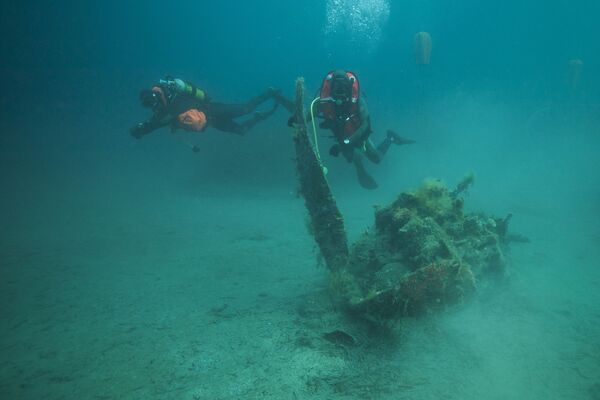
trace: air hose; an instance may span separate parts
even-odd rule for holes
[[[324,174],[327,175],[328,171],[327,167],[323,165],[320,154],[317,131],[315,122],[314,111],[314,104],[321,99],[319,98],[321,97],[317,97],[311,102],[310,107],[310,112],[313,131],[314,143],[315,150],[318,161],[322,169]]]

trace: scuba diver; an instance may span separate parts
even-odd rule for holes
[[[378,186],[376,182],[367,172],[363,164],[363,154],[372,162],[376,164],[380,163],[392,144],[398,145],[411,144],[416,142],[401,137],[392,130],[388,130],[383,141],[377,147],[372,143],[370,136],[372,132],[370,117],[366,102],[360,95],[360,85],[355,73],[343,70],[335,70],[329,72],[325,77],[316,98],[312,101],[307,121],[311,121],[314,117],[324,119],[318,126],[323,129],[329,129],[337,143],[332,146],[329,151],[330,155],[336,157],[342,154],[347,161],[354,164],[359,182],[365,189],[374,189]],[[275,99],[288,110],[293,110],[293,103],[276,92]],[[292,125],[296,117],[291,117],[287,124]]]
[[[153,114],[149,120],[137,124],[130,130],[130,134],[137,139],[161,127],[170,126],[173,133],[177,128],[193,132],[202,132],[209,126],[221,131],[243,135],[255,125],[275,112],[279,103],[275,100],[272,109],[264,112],[254,112],[252,117],[242,122],[235,121],[236,118],[250,114],[260,105],[270,99],[275,99],[275,94],[279,92],[271,87],[264,93],[255,97],[243,104],[225,104],[212,101],[205,91],[186,81],[170,77],[166,77],[150,89],[143,89],[140,93],[140,100],[143,107],[151,109]],[[198,146],[192,146],[194,153],[199,151]]]

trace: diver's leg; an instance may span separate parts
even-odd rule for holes
[[[380,154],[380,160],[386,154],[390,147],[392,143],[391,137],[387,136],[386,136],[384,140],[378,145],[376,149],[374,147],[373,150]]]
[[[282,95],[280,90],[276,90],[273,94],[273,98],[289,112],[292,113],[296,112],[295,111],[295,103],[289,99],[286,98]]]
[[[387,130],[385,139],[375,148],[369,139],[366,143],[365,154],[372,162],[376,163],[380,163],[392,144],[399,145],[411,144],[415,143],[413,140],[405,139],[399,136],[398,134],[391,130]]]
[[[370,139],[366,139],[364,150],[365,156],[372,162],[376,164],[380,163],[388,149],[390,144],[385,142],[389,140],[387,138],[376,148]]]
[[[264,93],[251,99],[247,102],[242,104],[231,104],[217,103],[213,102],[209,105],[211,114],[223,119],[231,119],[240,117],[249,114],[261,104],[272,98],[274,99],[274,89],[269,89]],[[277,104],[276,99],[275,102]]]
[[[395,132],[391,130],[387,130],[386,135],[386,139],[389,139],[391,143],[393,143],[396,145],[400,145],[413,144],[416,142],[413,140],[403,138],[400,136]]]
[[[273,98],[273,91],[269,90],[267,90],[267,91],[251,99],[247,102],[244,105],[244,114],[247,114],[251,112],[255,109],[261,104],[270,99]]]
[[[273,106],[270,110],[263,112],[255,112],[253,117],[241,123],[244,133],[251,129],[253,127],[259,122],[264,120],[271,116],[277,109],[280,103],[275,102]]]
[[[366,189],[372,190],[377,188],[379,186],[374,179],[368,173],[364,167],[362,161],[362,157],[359,152],[355,152],[354,156],[352,157],[352,161],[355,167],[357,173],[357,177],[361,186]]]
[[[251,113],[254,110],[260,105],[270,99],[274,99],[276,104],[280,103],[276,97],[277,90],[273,88],[269,88],[268,90],[261,94],[251,99],[244,104],[238,106],[234,115],[230,115],[234,118]],[[276,109],[276,107],[273,108]]]
[[[208,112],[216,119],[224,121],[229,120],[233,118],[247,114],[246,108],[244,104],[232,104],[216,103],[212,102],[209,106]]]
[[[214,118],[211,123],[213,127],[221,131],[233,133],[240,135],[243,135],[255,125],[259,122],[267,118],[273,114],[276,110],[278,106],[278,103],[275,103],[272,109],[268,111],[262,112],[258,112],[254,113],[253,117],[243,122],[239,123],[235,121],[231,118],[227,116],[225,117],[222,115],[217,118]]]
[[[211,121],[211,125],[216,129],[220,131],[232,133],[239,135],[244,135],[246,131],[242,125],[229,118],[218,118]]]

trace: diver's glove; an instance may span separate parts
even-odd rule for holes
[[[147,124],[142,122],[137,124],[129,130],[130,134],[130,135],[137,139],[139,139],[143,136],[148,133]]]
[[[338,156],[340,152],[347,151],[348,148],[354,147],[354,143],[348,138],[343,138],[345,139],[339,141],[338,144],[333,145],[329,150],[329,154],[335,157],[337,157]]]

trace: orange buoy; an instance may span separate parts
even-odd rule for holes
[[[569,86],[572,91],[574,91],[577,89],[581,74],[583,65],[583,61],[579,59],[571,59],[568,64],[568,72]]]
[[[429,65],[430,62],[432,43],[430,34],[427,32],[418,32],[415,36],[415,59],[417,65]]]

